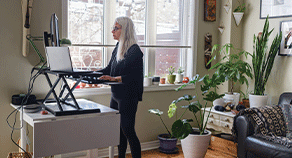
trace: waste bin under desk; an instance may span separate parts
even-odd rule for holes
[[[96,106],[102,111],[99,113],[95,113],[75,115],[55,116],[50,113],[46,115],[41,115],[40,112],[34,113],[24,113],[23,115],[24,121],[31,125],[33,128],[33,153],[34,157],[42,157],[79,151],[100,148],[111,146],[115,146],[119,144],[120,122],[120,115],[118,111],[97,103],[83,99],[77,99],[78,104],[82,104],[84,103]],[[18,106],[11,105],[15,108]]]

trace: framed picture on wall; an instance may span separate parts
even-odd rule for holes
[[[292,20],[288,21],[284,21],[280,22],[280,30],[282,33],[282,40],[280,46],[279,55],[284,56],[292,56],[292,36],[291,38],[292,32]]]
[[[216,21],[216,0],[204,0],[204,21],[212,21],[210,22]]]
[[[291,17],[292,15],[292,0],[261,0],[260,3],[260,19],[265,19],[269,14],[269,18],[286,17]]]

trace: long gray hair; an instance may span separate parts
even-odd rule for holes
[[[124,55],[127,51],[133,44],[137,44],[137,42],[135,30],[133,22],[129,17],[122,16],[115,19],[115,23],[119,23],[117,24],[121,25],[121,34],[119,40],[119,44],[116,58],[117,60],[118,61],[124,59]]]

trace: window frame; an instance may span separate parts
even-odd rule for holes
[[[183,38],[183,46],[176,46],[156,45],[156,41],[151,39],[156,38],[156,28],[149,29],[146,24],[145,33],[145,45],[138,45],[142,48],[146,48],[144,54],[145,61],[144,74],[155,74],[155,51],[153,52],[154,49],[159,48],[180,48],[185,49],[186,53],[181,53],[180,58],[180,66],[185,68],[185,76],[192,78],[193,75],[196,74],[196,70],[197,48],[198,26],[198,11],[199,9],[198,4],[198,0],[183,0],[183,8],[188,10],[185,12],[191,12],[188,14],[182,14],[183,19],[186,19],[187,25],[184,21],[183,29],[182,33],[184,37],[188,34],[188,38]],[[106,48],[102,55],[103,61],[103,68],[107,65],[111,57],[111,51],[107,51],[107,48],[111,47],[115,47],[115,41],[111,38],[107,39],[108,36],[104,34],[103,43],[111,43],[103,45],[91,44],[72,44],[72,46],[82,46],[97,47],[101,47]],[[104,14],[109,16],[104,16],[104,28],[104,32],[111,32],[111,30],[107,30],[113,25],[105,22],[106,21],[114,21],[113,15],[115,15],[114,10],[109,10],[105,8],[111,8],[115,4],[115,0],[108,0],[104,1],[105,5],[104,10]],[[68,38],[68,0],[62,0],[62,38]],[[151,23],[156,22],[155,18],[155,14],[147,14],[147,12],[154,13],[153,8],[158,8],[154,6],[156,6],[157,2],[156,0],[146,0],[146,4],[147,6],[145,23]],[[152,17],[146,16],[151,15]],[[153,64],[154,66],[149,66]],[[160,87],[165,87],[164,85]]]

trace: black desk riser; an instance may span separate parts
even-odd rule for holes
[[[98,77],[102,76],[102,73],[96,72],[63,72],[51,71],[47,68],[45,68],[41,70],[38,68],[34,68],[34,71],[40,71],[41,74],[45,76],[48,83],[50,87],[50,89],[46,96],[42,101],[42,103],[45,107],[46,110],[50,112],[54,115],[56,116],[71,115],[79,114],[94,113],[99,113],[101,109],[95,108],[83,108],[79,105],[74,96],[73,93],[74,90],[80,82],[82,82],[90,84],[120,84],[116,82],[111,82],[103,80],[99,80]],[[63,81],[63,86],[58,96],[55,90],[56,86],[61,82],[59,81]],[[71,79],[76,81],[72,88],[71,89],[69,85],[65,78]],[[52,83],[49,74],[57,76],[57,78],[54,83]],[[54,99],[49,99],[49,97],[52,93],[54,97]],[[65,90],[69,91],[68,92],[65,96],[64,94]],[[55,107],[57,106],[58,108]]]

